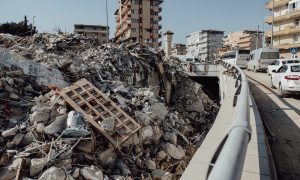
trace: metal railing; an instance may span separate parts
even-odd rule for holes
[[[237,180],[241,178],[243,167],[247,149],[251,136],[251,129],[249,121],[249,88],[247,80],[245,75],[240,68],[235,65],[230,64],[225,62],[220,63],[229,70],[234,72],[234,78],[236,78],[235,86],[237,87],[233,104],[236,107],[234,115],[234,118],[229,131],[226,136],[220,144],[213,157],[211,163],[211,165],[207,174],[207,180]]]

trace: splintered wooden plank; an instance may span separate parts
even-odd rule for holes
[[[116,147],[117,147],[128,139],[132,135],[138,131],[142,127],[110,99],[107,97],[98,89],[85,79],[81,79],[72,85],[63,89],[58,92],[65,100],[65,101],[77,111],[82,113],[89,123],[90,123],[97,129]],[[115,118],[115,124],[113,132],[108,132],[97,122],[101,122],[107,118]]]

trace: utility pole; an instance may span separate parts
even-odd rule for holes
[[[106,32],[107,40],[106,44],[110,43],[109,42],[109,33],[108,20],[108,9],[107,0],[106,1],[106,17],[107,23]]]
[[[272,29],[271,33],[272,31],[271,36],[271,48],[273,48],[273,35],[274,31],[273,33],[274,29],[274,0],[272,0]]]
[[[256,49],[258,49],[258,45],[259,35],[259,24],[258,26],[256,38]]]

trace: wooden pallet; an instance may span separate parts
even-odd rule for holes
[[[116,148],[125,141],[132,135],[138,131],[141,127],[137,122],[128,115],[119,107],[111,100],[103,94],[100,90],[93,86],[90,82],[85,79],[81,79],[72,85],[58,91],[61,96],[65,99],[65,101],[77,111],[82,113],[87,121],[90,123],[102,133]],[[108,132],[97,122],[101,122],[106,119],[111,117],[115,119],[114,129],[113,132]]]

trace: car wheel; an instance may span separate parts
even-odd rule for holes
[[[272,89],[276,89],[275,88],[274,84],[273,86],[272,77],[271,80],[270,84]]]
[[[286,97],[286,93],[282,88],[282,86],[280,82],[278,90],[279,96],[283,98]]]

